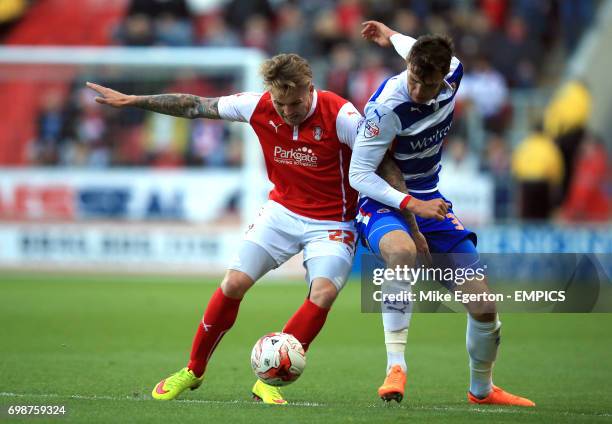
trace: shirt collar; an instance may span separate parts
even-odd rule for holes
[[[443,82],[443,87],[437,97],[433,99],[428,102],[429,105],[445,100],[452,96],[454,90],[452,86],[450,85],[446,79],[444,79]]]
[[[453,93],[454,89],[452,85],[445,79],[443,81],[443,87],[438,95],[434,98],[424,104],[429,106],[447,99],[451,97]],[[408,75],[410,71],[406,70],[406,76],[403,90],[408,98],[412,100],[409,94],[408,89]]]
[[[304,121],[309,118],[313,115],[317,105],[318,96],[317,91],[315,88],[313,91],[313,98],[312,102],[311,107]]]

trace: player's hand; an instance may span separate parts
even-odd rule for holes
[[[362,23],[363,27],[361,33],[362,37],[377,44],[382,47],[391,47],[390,37],[398,32],[391,29],[384,24],[380,22],[376,21],[367,21]]]
[[[423,218],[430,219],[435,219],[441,221],[446,218],[446,214],[450,205],[442,199],[440,198],[424,201],[412,197],[409,201],[406,207],[415,214]]]
[[[432,264],[433,262],[428,246],[425,236],[419,231],[412,231],[411,234],[416,247],[417,253],[419,257],[424,264],[428,266]]]
[[[95,100],[98,103],[108,105],[119,108],[130,105],[134,96],[124,94],[120,92],[114,90],[91,82],[86,83],[87,86],[102,96],[96,97]]]

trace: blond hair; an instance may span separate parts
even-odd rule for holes
[[[279,54],[267,60],[262,64],[261,69],[265,89],[282,95],[295,88],[310,86],[312,82],[313,75],[310,66],[306,60],[298,55],[293,53],[289,54]]]

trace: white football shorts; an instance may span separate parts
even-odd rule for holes
[[[268,271],[281,265],[303,249],[304,265],[307,270],[307,279],[310,284],[314,278],[323,277],[330,279],[339,290],[345,285],[351,267],[355,250],[356,232],[353,221],[343,222],[317,220],[298,215],[270,199],[261,209],[259,215],[247,231],[243,243],[229,268],[244,272],[256,280]],[[267,254],[259,253],[254,244],[264,249]],[[261,256],[260,259],[246,256]]]

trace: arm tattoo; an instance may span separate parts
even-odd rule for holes
[[[401,212],[404,218],[407,222],[412,233],[414,234],[418,232],[420,232],[420,230],[416,221],[415,215],[410,211],[407,209],[403,209]]]
[[[218,104],[219,98],[206,98],[188,94],[160,94],[162,95],[141,96],[137,96],[133,106],[147,110],[164,114],[192,119],[198,118],[221,119],[218,108]]]
[[[394,161],[391,153],[387,151],[377,171],[378,175],[386,181],[395,189],[403,193],[408,193],[403,176],[398,166]],[[407,209],[403,209],[401,212],[412,231],[419,231],[414,214]]]
[[[391,153],[387,151],[384,158],[379,166],[377,171],[378,175],[386,181],[395,189],[404,193],[408,193],[403,176],[399,168],[395,162],[393,158]]]

